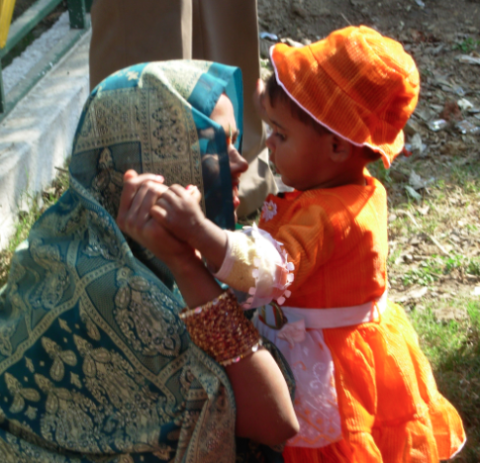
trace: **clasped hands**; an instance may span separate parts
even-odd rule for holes
[[[124,186],[122,191],[117,219],[117,224],[121,230],[150,251],[169,266],[186,265],[199,258],[195,251],[192,239],[206,219],[200,206],[201,194],[195,186],[184,188],[179,185],[165,186],[163,176],[151,174],[138,174],[133,170],[129,170],[124,175]]]

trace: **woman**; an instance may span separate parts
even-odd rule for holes
[[[70,188],[63,197],[36,222],[27,241],[15,254],[4,300],[0,304],[0,462],[136,462],[173,461],[212,462],[236,460],[234,434],[274,445],[295,432],[296,423],[281,372],[268,352],[262,349],[223,369],[190,341],[178,313],[183,305],[175,294],[174,275],[189,305],[203,304],[222,293],[196,256],[163,231],[131,226],[130,218],[143,210],[132,207],[149,201],[147,185],[161,185],[163,175],[166,183],[194,184],[204,191],[207,214],[220,226],[233,226],[233,202],[225,129],[209,118],[224,92],[235,107],[236,121],[241,121],[241,80],[237,70],[204,62],[168,62],[137,65],[116,73],[96,87],[83,110],[75,138],[70,169]],[[128,218],[124,229],[141,243],[127,241],[115,222],[118,210]],[[252,418],[252,410],[263,414],[262,420]],[[158,256],[173,265],[171,272]],[[209,213],[209,201],[219,206]],[[124,174],[128,185],[122,196]],[[138,177],[130,169],[144,174]]]

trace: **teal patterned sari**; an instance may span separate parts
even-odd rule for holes
[[[136,65],[110,76],[93,91],[83,110],[74,141],[70,170],[70,188],[59,201],[42,215],[14,256],[8,285],[0,300],[0,459],[1,463],[168,462],[229,462],[246,461],[235,453],[235,400],[224,369],[191,343],[178,314],[183,304],[173,291],[174,283],[168,269],[148,251],[127,240],[115,223],[124,172],[129,169],[165,175],[166,183],[197,184],[204,193],[204,206],[210,218],[223,227],[234,227],[232,193],[224,130],[208,118],[220,94],[225,91],[233,102],[238,122],[242,120],[242,95],[239,69],[199,61],[177,61]]]

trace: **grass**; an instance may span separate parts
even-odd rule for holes
[[[21,212],[18,217],[18,221],[16,225],[14,234],[10,239],[9,246],[0,252],[0,289],[7,282],[11,259],[14,252],[18,245],[27,238],[30,228],[34,223],[47,208],[53,205],[68,187],[68,175],[66,170],[62,169],[57,177],[52,183],[49,188],[45,189],[40,195],[34,195],[28,192],[24,193],[22,200],[23,204],[29,204],[30,208],[28,212]]]
[[[473,39],[472,37],[468,37],[461,42],[455,45],[455,49],[462,51],[462,52],[467,54],[477,49],[480,44],[480,40]]]
[[[428,286],[433,283],[440,280],[443,276],[448,275],[455,271],[472,276],[480,276],[480,258],[476,257],[467,257],[457,254],[452,254],[452,256],[434,256],[423,261],[415,268],[408,270],[403,277],[403,285],[408,286],[415,284],[419,284],[423,286]]]
[[[372,171],[385,185],[389,193],[389,233],[390,247],[389,266],[390,294],[405,307],[418,334],[421,345],[432,365],[439,389],[458,410],[464,422],[468,438],[465,448],[455,460],[464,463],[477,463],[480,459],[480,297],[473,295],[473,289],[480,286],[480,239],[478,206],[480,202],[480,158],[473,153],[471,157],[451,155],[422,160],[413,158],[401,160],[387,174],[381,166],[373,166]],[[396,181],[400,172],[408,174],[412,169],[424,179],[433,177],[434,181],[425,189],[419,191],[422,195],[420,202],[407,197],[404,186],[408,181],[408,175],[403,176],[404,181]],[[424,288],[421,298],[409,297],[409,292]]]
[[[439,389],[459,411],[466,427],[468,440],[466,446],[455,461],[469,463],[479,462],[480,453],[480,309],[480,304],[478,300],[460,299],[454,302],[460,308],[466,308],[467,316],[460,320],[452,320],[448,322],[439,322],[435,314],[440,308],[432,304],[422,311],[414,311],[410,314],[414,326],[419,334],[422,346],[433,367]]]

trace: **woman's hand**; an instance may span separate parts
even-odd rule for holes
[[[151,174],[143,174],[139,175],[133,170],[129,170],[124,175],[124,182],[117,219],[117,223],[120,229],[163,261],[174,271],[179,267],[187,266],[199,260],[191,246],[178,239],[151,217],[150,212],[153,206],[168,189],[163,183],[163,177]]]

